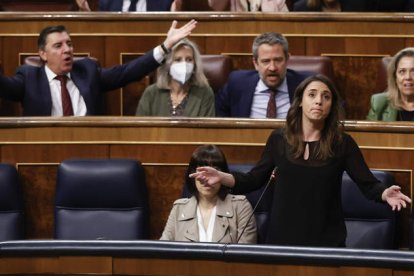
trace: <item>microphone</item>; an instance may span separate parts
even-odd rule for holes
[[[263,196],[264,195],[273,179],[275,179],[278,168],[276,165],[275,167],[272,171],[271,175],[267,183],[254,207],[252,212],[241,233],[237,240],[237,244],[238,243],[249,223]]]

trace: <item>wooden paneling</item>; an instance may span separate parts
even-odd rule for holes
[[[335,82],[345,99],[347,110],[347,119],[364,119],[369,108],[369,98],[375,91],[377,63],[382,56],[392,56],[402,48],[414,45],[414,18],[398,13],[371,13],[362,15],[357,13],[244,13],[240,14],[226,13],[122,13],[53,13],[49,15],[33,12],[27,13],[0,13],[0,55],[6,76],[12,75],[15,71],[21,53],[37,53],[37,34],[44,26],[63,24],[70,30],[76,52],[84,52],[98,58],[102,66],[107,67],[122,63],[125,55],[141,55],[163,41],[173,19],[181,24],[194,17],[199,23],[191,37],[199,46],[202,54],[228,54],[234,58],[235,68],[252,68],[251,57],[251,45],[255,35],[268,31],[276,31],[285,34],[289,41],[291,55],[324,55],[332,57],[336,76]],[[134,115],[140,94],[151,81],[146,80],[138,86],[135,85],[107,93],[104,114],[111,115]],[[20,115],[20,110],[18,105],[2,102],[0,115]]]
[[[289,265],[277,263],[270,264],[256,263],[227,262],[224,260],[202,260],[161,258],[137,258],[125,256],[123,257],[96,257],[87,255],[78,257],[60,256],[57,254],[53,257],[4,257],[0,258],[0,274],[39,275],[49,274],[70,275],[174,275],[229,275],[245,276],[256,275],[268,275],[327,276],[335,275],[340,276],[358,276],[367,275],[390,276],[394,275],[401,276],[413,275],[413,271],[409,270],[402,270],[386,268],[374,268],[362,266],[347,266],[347,267],[323,265],[312,265],[312,263],[305,265]]]

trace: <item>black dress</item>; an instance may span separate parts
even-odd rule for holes
[[[356,142],[346,133],[341,143],[334,146],[334,157],[324,161],[316,160],[313,155],[318,146],[319,142],[310,142],[310,156],[308,160],[300,159],[293,159],[290,153],[289,146],[281,130],[275,130],[269,137],[261,159],[249,173],[234,173],[235,180],[234,193],[245,193],[257,189],[266,183],[274,167],[279,167],[276,176],[271,215],[266,241],[267,243],[281,245],[341,247],[345,245],[346,231],[341,203],[341,191],[342,175],[345,170],[358,185],[367,198],[380,201],[382,193],[386,187],[375,178],[366,164]]]

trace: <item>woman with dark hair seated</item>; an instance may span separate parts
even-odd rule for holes
[[[175,201],[164,230],[160,239],[165,240],[203,242],[234,243],[256,243],[257,236],[255,219],[252,213],[252,208],[245,196],[229,194],[228,188],[219,184],[217,185],[208,185],[188,176],[195,172],[198,167],[205,166],[210,166],[220,171],[229,172],[228,166],[223,152],[216,146],[212,145],[199,146],[193,153],[187,171],[185,179],[185,184],[192,197],[179,199]]]

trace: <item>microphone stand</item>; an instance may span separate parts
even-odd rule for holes
[[[275,179],[277,170],[279,170],[278,169],[277,165],[272,171],[271,175],[267,183],[254,207],[252,212],[247,221],[240,235],[237,240],[237,244],[238,243],[249,223],[263,196],[264,195],[273,179]]]

